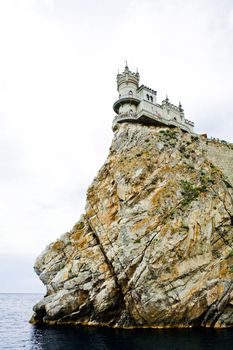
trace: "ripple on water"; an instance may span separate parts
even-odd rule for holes
[[[67,327],[60,328],[54,327],[45,328],[32,326],[28,322],[32,312],[32,307],[41,297],[41,295],[35,294],[0,294],[0,350],[16,350],[20,349],[29,350],[221,350],[233,350],[233,329],[221,330],[198,329],[178,330],[173,329],[169,330],[140,329],[136,330],[115,330],[103,328]]]

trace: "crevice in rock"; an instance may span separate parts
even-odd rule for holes
[[[93,235],[96,240],[99,247],[104,257],[105,261],[106,262],[114,280],[119,294],[120,298],[119,302],[124,309],[126,310],[126,306],[124,298],[124,295],[120,285],[118,281],[118,279],[113,266],[111,262],[107,256],[98,236],[95,231],[88,219],[87,220]]]
[[[230,213],[226,206],[225,201],[225,199],[227,195],[226,190],[224,194],[225,194],[224,198],[221,198],[221,197],[218,192],[217,192],[213,189],[212,189],[216,196],[219,198],[223,205],[225,210],[228,214],[230,218],[232,217],[232,213]],[[233,200],[231,196],[230,195],[232,206],[233,204]],[[224,184],[224,181],[223,182]]]
[[[230,243],[226,240],[220,232],[220,231],[217,227],[216,231],[221,238],[224,243],[226,246],[231,248],[232,250],[232,247]]]
[[[174,211],[178,209],[179,209],[179,207],[182,203],[183,200],[180,200],[175,207],[170,210],[171,211],[166,214],[165,214],[161,217],[159,222],[153,227],[153,231],[155,231],[159,225],[161,225],[170,215],[174,214]],[[138,267],[141,264],[144,258],[146,252],[149,247],[158,234],[158,232],[155,232],[155,234],[153,234],[149,241],[146,245],[144,250],[143,250],[141,254],[141,258],[138,262]],[[147,231],[143,237],[142,235],[142,239],[147,233]]]
[[[129,316],[133,322],[135,322],[132,315],[131,316],[130,312],[125,303],[124,294],[121,286],[118,280],[118,278],[113,266],[111,262],[108,258],[98,236],[95,231],[87,217],[87,221],[92,231],[93,235],[96,239],[99,247],[102,253],[105,258],[106,262],[113,277],[120,295],[122,304],[123,305],[123,309],[127,311],[129,315]],[[129,277],[126,273],[124,268],[121,262],[118,257],[118,261],[122,268],[122,272],[123,270],[125,274],[127,279],[127,284],[129,281]],[[141,314],[138,309],[136,303],[134,303],[134,306],[143,321],[147,324],[147,322]],[[112,246],[112,244],[110,240],[108,239],[111,246]],[[98,220],[99,221],[98,217],[96,216]],[[102,226],[100,222],[99,222],[101,226]],[[135,293],[137,294],[136,290]]]
[[[93,233],[95,238],[97,235],[98,240],[97,241],[97,245],[100,245],[101,243],[99,238],[93,227],[93,226],[88,218],[87,217],[88,224]],[[128,281],[129,279],[129,277],[126,272],[124,267],[121,262],[118,256],[116,256],[117,260],[119,263],[122,269],[122,273],[123,271],[126,277]],[[97,213],[95,216],[98,221],[98,222],[104,232],[104,228],[98,217]],[[114,250],[114,248],[112,242],[109,237],[108,235],[107,237],[108,241],[112,249]],[[112,264],[108,258],[107,256],[106,256],[109,261],[110,262],[115,275],[117,277],[116,273],[115,272],[114,268]],[[101,245],[102,248],[104,252],[105,252],[103,246]],[[103,255],[105,256],[107,254]]]
[[[230,300],[230,295],[233,290],[233,282],[231,282],[231,283],[227,289],[223,294],[219,301],[215,302],[210,306],[205,315],[201,324],[203,326],[213,327],[222,313],[225,307],[226,307]]]

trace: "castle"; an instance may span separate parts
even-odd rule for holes
[[[159,104],[157,102],[157,92],[143,85],[139,85],[139,79],[140,77],[138,72],[135,73],[130,71],[127,62],[123,73],[117,75],[117,88],[120,96],[113,106],[114,112],[117,114],[114,120],[113,127],[118,123],[127,122],[135,122],[150,125],[162,126],[177,127],[186,132],[193,134],[194,123],[186,119],[180,102],[178,107],[170,103],[168,97]]]

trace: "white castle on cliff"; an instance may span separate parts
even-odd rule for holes
[[[157,103],[157,92],[143,85],[139,86],[139,79],[140,77],[138,72],[135,73],[130,71],[126,62],[125,70],[122,73],[117,75],[117,87],[119,94],[119,99],[114,103],[113,108],[116,114],[113,124],[125,122],[136,122],[151,125],[177,127],[189,133],[193,133],[194,123],[186,119],[180,102],[178,107],[170,103],[168,97],[162,101],[161,105]]]

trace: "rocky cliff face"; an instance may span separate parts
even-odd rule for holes
[[[47,296],[34,307],[32,322],[42,322],[46,324],[69,324],[106,325],[114,327],[190,327],[194,326],[215,327],[233,327],[233,151],[231,147],[192,136],[176,129],[160,128],[124,123],[116,129],[108,158],[87,192],[86,212],[72,230],[50,244],[38,258],[35,264],[35,271],[47,288]]]

